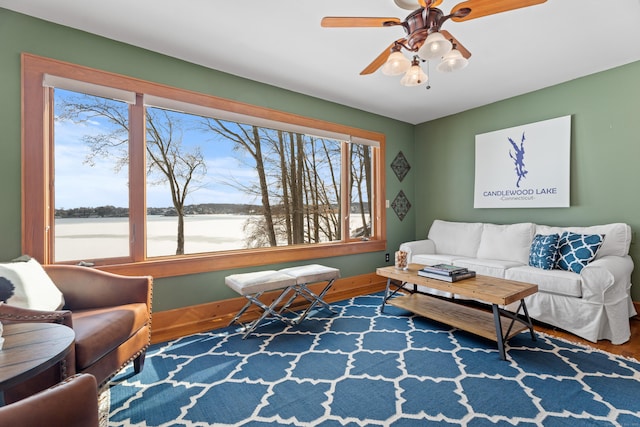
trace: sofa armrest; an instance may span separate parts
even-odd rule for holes
[[[629,255],[623,257],[617,256],[606,256],[595,260],[590,263],[581,271],[583,298],[587,301],[603,304],[608,304],[617,302],[629,298],[629,292],[631,285],[631,274],[635,265]]]
[[[110,307],[135,303],[145,303],[150,311],[152,295],[152,276],[126,276],[107,272],[88,267],[69,265],[45,265],[44,269],[63,294],[65,301],[65,308],[71,311],[104,307]]]
[[[8,304],[0,304],[0,322],[5,323],[58,323],[72,328],[72,321],[71,312],[67,310],[49,311],[36,310],[15,306]]]
[[[412,262],[412,256],[420,254],[435,254],[435,244],[432,240],[426,239],[422,239],[424,240],[419,240],[402,243],[399,248],[399,250],[404,251],[408,253],[407,260],[408,264]]]

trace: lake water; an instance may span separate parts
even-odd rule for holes
[[[128,218],[65,218],[55,220],[56,252],[55,257],[56,261],[92,259],[107,257],[129,256],[129,225]],[[185,253],[190,254],[214,251],[239,249],[244,248],[243,228],[247,220],[253,217],[249,215],[221,215],[197,215],[185,217]],[[174,255],[176,250],[177,217],[147,216],[147,257]]]
[[[85,260],[129,256],[129,228],[128,218],[65,218],[55,220],[55,262]],[[239,249],[245,248],[243,229],[247,221],[261,216],[218,214],[196,215],[185,217],[185,253],[190,254]],[[176,255],[177,217],[163,216],[147,216],[147,256],[152,257]],[[352,228],[360,227],[362,222],[356,214],[352,219]]]

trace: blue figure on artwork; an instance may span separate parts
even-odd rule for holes
[[[519,147],[510,136],[508,139],[516,153],[510,150],[509,155],[513,160],[515,164],[515,170],[518,177],[516,185],[519,189],[521,179],[526,177],[528,172],[525,168],[524,161],[524,155],[525,151],[524,147],[525,135],[523,131],[521,142]]]

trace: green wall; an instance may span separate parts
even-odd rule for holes
[[[414,126],[409,124],[244,79],[104,38],[40,20],[0,8],[0,128],[2,132],[0,139],[0,201],[0,233],[3,243],[0,247],[0,260],[9,260],[20,255],[21,247],[21,188],[20,184],[21,142],[20,53],[26,52],[169,85],[240,101],[385,134],[387,145],[386,173],[387,179],[387,198],[392,199],[402,188],[413,203],[413,184],[410,173],[401,184],[388,166],[400,149],[412,159]],[[224,285],[224,276],[245,270],[224,271],[154,280],[154,310],[159,311],[238,296]],[[322,259],[313,261],[340,268],[343,277],[373,272],[377,266],[385,265],[384,252]],[[413,226],[415,219],[412,210],[403,222],[388,208],[387,227],[389,252],[395,250],[401,242],[414,238]],[[272,268],[291,266],[283,263]]]
[[[415,234],[419,239],[425,236],[429,225],[436,218],[452,220],[502,223],[531,222],[553,225],[591,225],[613,222],[625,222],[631,225],[634,235],[630,251],[636,265],[640,265],[640,249],[637,244],[636,233],[640,228],[640,202],[637,173],[640,157],[640,61],[627,65],[437,120],[416,126],[415,158],[420,159],[422,166],[415,169]],[[572,115],[571,162],[571,207],[565,208],[523,209],[473,209],[475,135],[487,132],[567,115]],[[633,300],[640,301],[640,285],[632,289]],[[636,269],[635,282],[640,277]]]

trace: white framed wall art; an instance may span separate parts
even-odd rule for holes
[[[556,118],[476,135],[475,144],[475,171],[474,208],[527,208],[570,207],[570,156],[571,134],[571,116]]]

